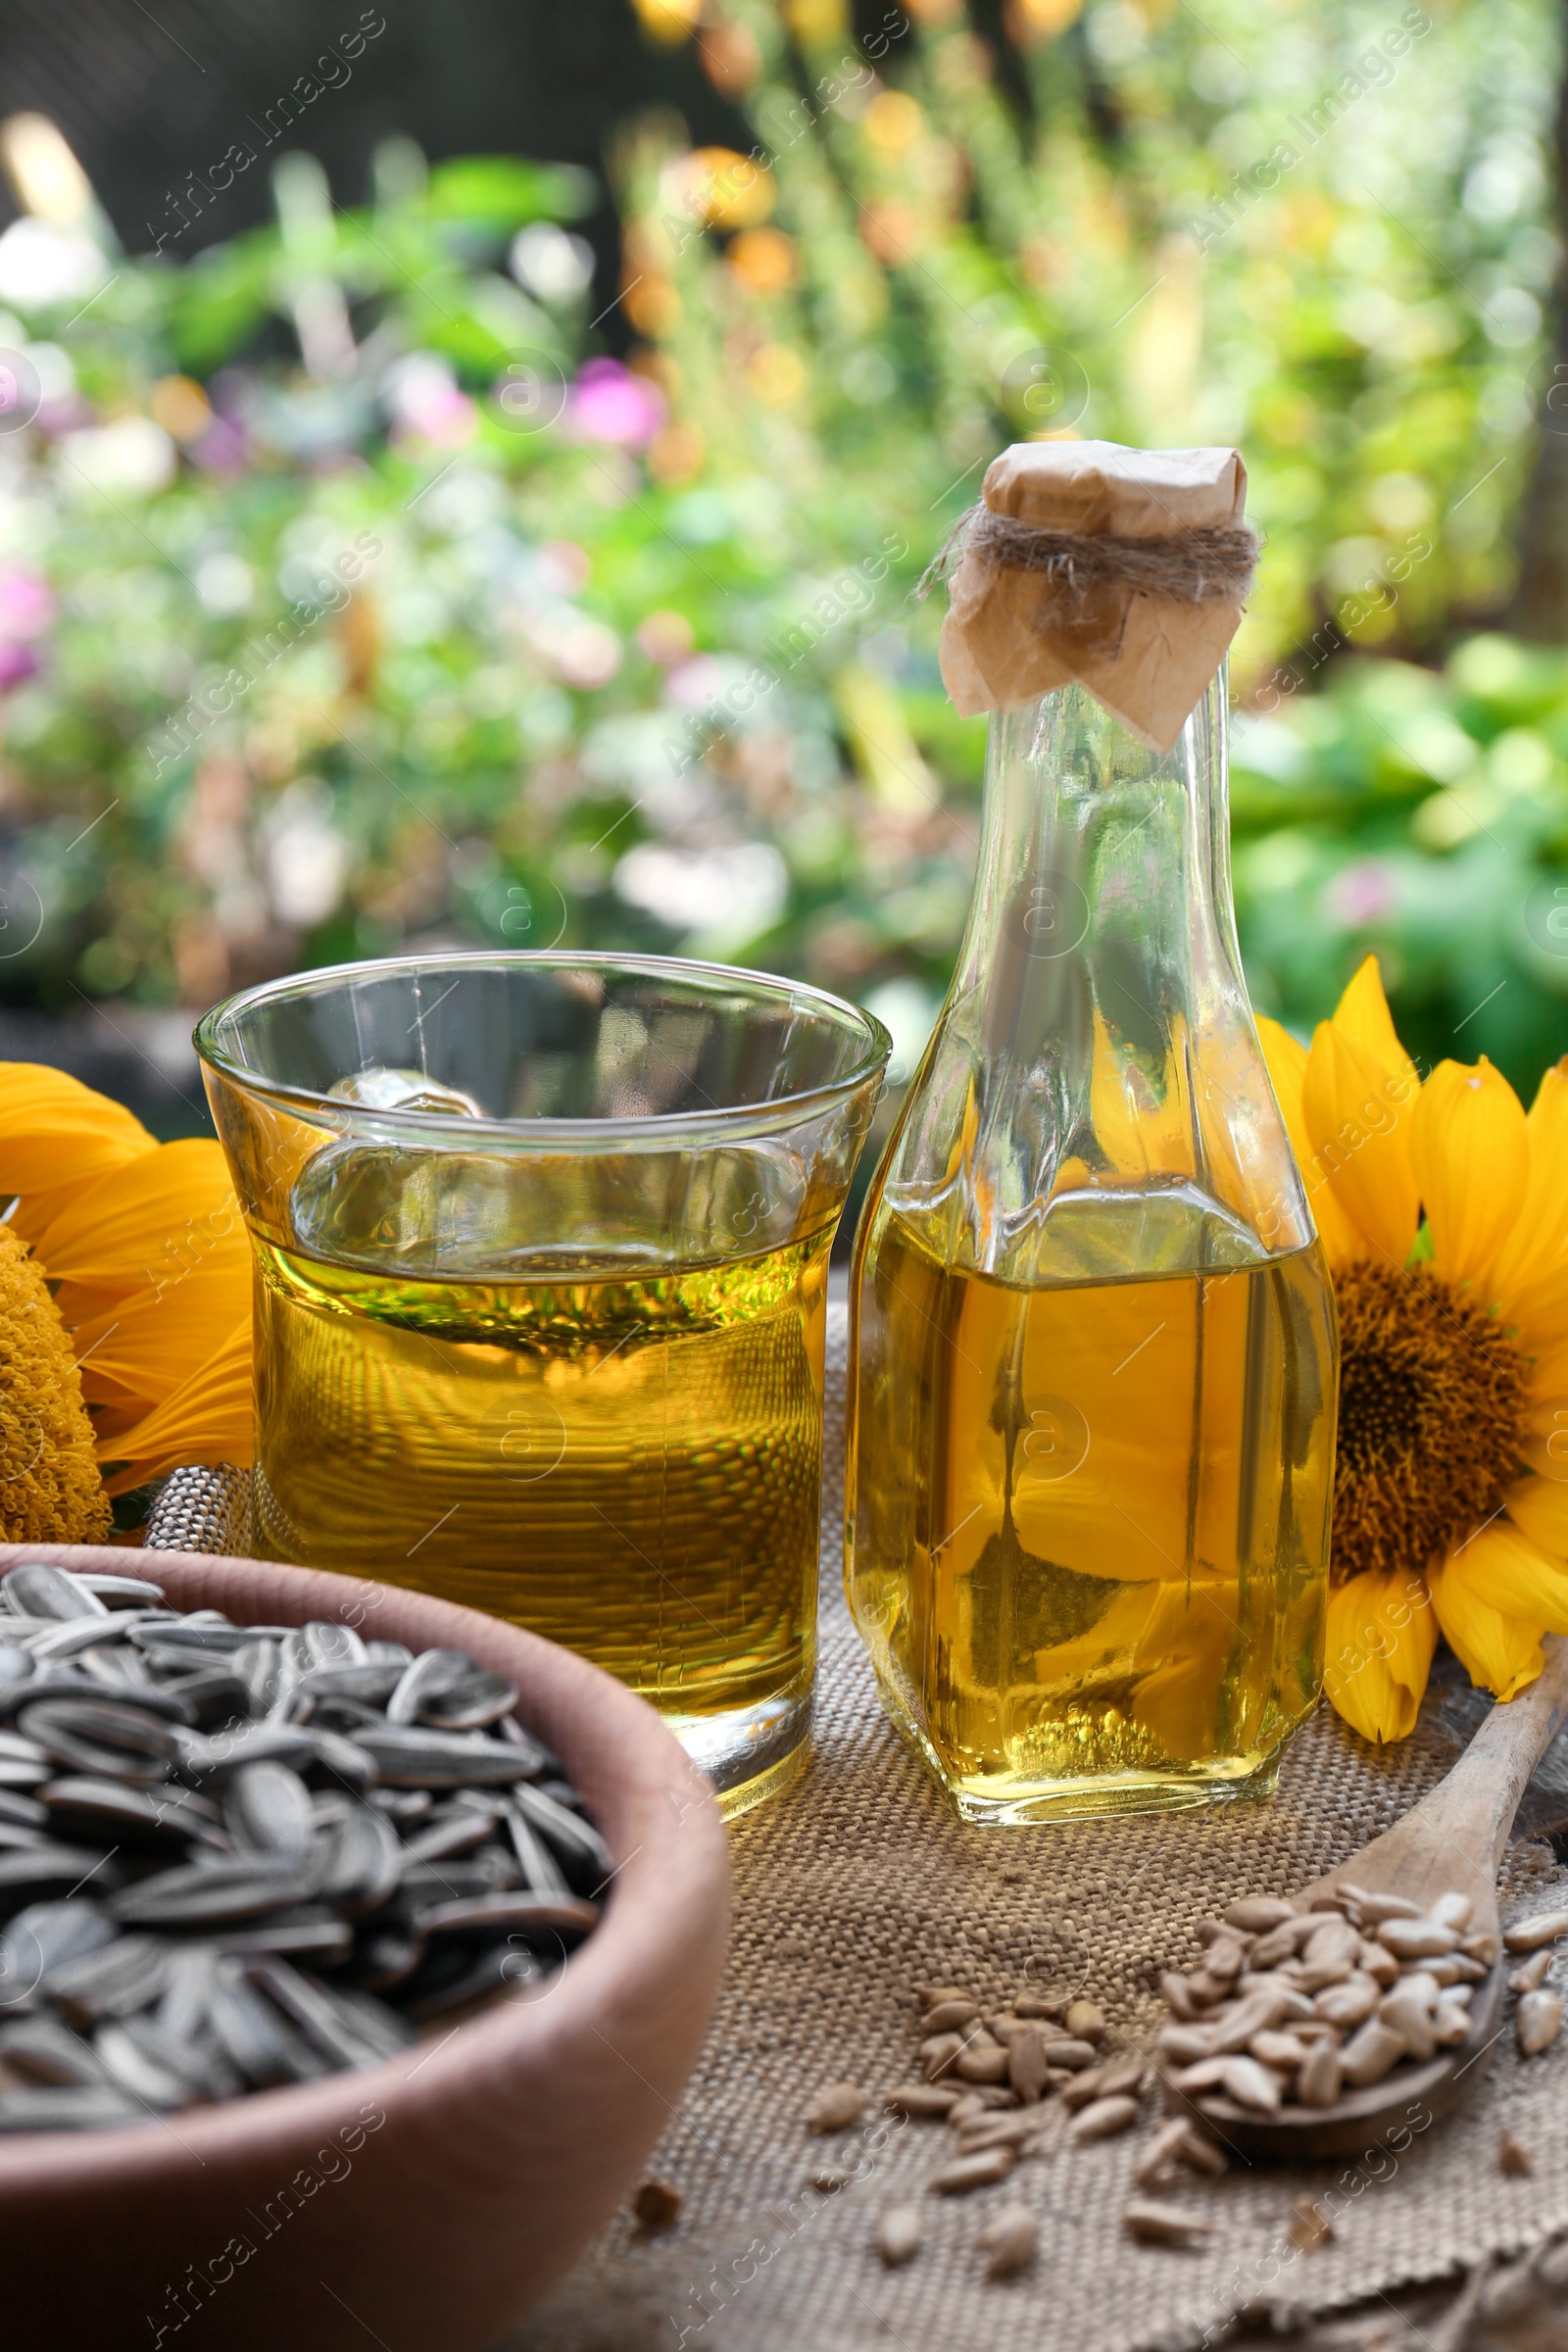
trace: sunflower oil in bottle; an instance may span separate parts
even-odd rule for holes
[[[1321,1592],[1301,1558],[1321,1537],[1332,1468],[1322,1385],[1332,1340],[1316,1245],[1261,1263],[1022,1285],[946,1265],[915,1223],[894,1214],[871,1240],[858,1302],[861,1354],[898,1372],[861,1387],[855,1533],[857,1610],[894,1705],[929,1747],[961,1804],[1019,1816],[1177,1802],[1262,1775],[1317,1690]],[[1093,1199],[1058,1208],[1113,1227],[1119,1204]]]
[[[1152,753],[1078,685],[995,718],[976,903],[954,984],[867,1200],[852,1278],[852,1417],[845,1549],[848,1595],[889,1709],[967,1817],[1003,1823],[1178,1806],[1269,1790],[1283,1745],[1320,1689],[1337,1370],[1332,1292],[1246,1004],[1228,897],[1222,671],[1166,757]]]

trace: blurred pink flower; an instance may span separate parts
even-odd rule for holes
[[[576,438],[640,449],[653,439],[664,421],[668,407],[659,387],[643,376],[633,374],[617,361],[600,358],[586,362],[569,390],[565,422]]]
[[[8,692],[37,675],[41,666],[38,655],[30,645],[0,639],[0,693]]]
[[[247,460],[247,437],[242,423],[233,417],[218,415],[188,453],[194,464],[204,471],[219,475],[234,475],[243,470]]]
[[[0,565],[0,639],[13,641],[33,639],[46,633],[56,619],[58,609],[53,593],[41,575],[21,566]]]
[[[40,403],[35,420],[40,431],[53,438],[60,438],[71,432],[88,427],[95,420],[96,413],[91,404],[78,391],[73,390],[57,397],[43,399]]]
[[[666,693],[669,701],[678,707],[691,710],[699,710],[716,698],[725,685],[725,672],[718,661],[709,654],[697,654],[681,662],[666,674]]]
[[[447,363],[429,353],[413,353],[401,361],[389,374],[388,391],[396,426],[403,432],[438,447],[458,448],[473,437],[478,421],[474,403],[460,388]]]
[[[1348,928],[1359,928],[1376,921],[1390,912],[1395,901],[1394,881],[1386,865],[1379,860],[1368,858],[1343,869],[1330,883],[1327,895],[1331,912],[1338,923]]]

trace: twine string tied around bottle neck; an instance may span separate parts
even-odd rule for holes
[[[1071,622],[1101,590],[1119,588],[1135,594],[1180,604],[1244,603],[1250,591],[1262,541],[1250,523],[1195,527],[1160,537],[1128,537],[1105,532],[1074,532],[1044,527],[996,512],[981,502],[965,511],[913,591],[921,601],[970,554],[999,568],[1045,574],[1047,592],[1040,619]]]

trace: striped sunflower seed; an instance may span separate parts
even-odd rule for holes
[[[386,1717],[390,1724],[410,1726],[418,1722],[422,1710],[431,1698],[458,1689],[471,1672],[471,1662],[462,1652],[440,1648],[427,1650],[411,1661],[386,1704]]]
[[[445,1733],[415,1726],[399,1726],[376,1731],[368,1727],[354,1735],[354,1742],[371,1762],[381,1783],[394,1787],[454,1788],[505,1784],[533,1778],[544,1768],[544,1751],[533,1743],[514,1745],[477,1736]]]
[[[118,2088],[108,2084],[96,2085],[33,2087],[0,2094],[0,2133],[108,2129],[149,2120],[149,2109]]]
[[[166,1947],[150,1937],[121,1936],[112,1943],[65,1957],[47,1968],[37,1987],[74,2026],[134,2013],[160,1998],[167,1984],[168,1964]]]
[[[236,1849],[246,1853],[275,1856],[298,1864],[310,1850],[316,1835],[310,1793],[296,1770],[274,1758],[246,1763],[229,1775],[224,1786],[223,1818]]]
[[[237,1961],[226,1960],[219,1965],[206,2001],[206,2022],[219,2047],[246,2082],[256,2088],[318,2079],[331,2071],[330,2062],[317,2051],[245,1978]]]
[[[7,1607],[19,1615],[66,1621],[91,1615],[106,1617],[109,1613],[106,1603],[80,1578],[55,1565],[44,1563],[21,1563],[9,1570],[0,1581],[0,1593]]]
[[[308,1899],[314,1890],[314,1879],[288,1860],[249,1856],[184,1865],[141,1880],[111,1899],[111,1914],[128,1926],[192,1928],[252,1918]]]
[[[0,2024],[0,2057],[9,2072],[31,2084],[101,2084],[111,2079],[90,2043],[53,2017],[43,2016]]]
[[[612,1858],[556,1759],[515,1721],[514,1687],[456,1650],[421,1665],[402,1643],[368,1643],[343,1625],[238,1627],[214,1609],[179,1614],[144,1580],[79,1581],[34,1563],[0,1584],[0,1909],[15,1913],[0,1940],[0,2069],[24,2087],[0,2094],[0,2130],[100,2127],[378,2063],[410,2045],[421,2025],[555,1969],[600,1918],[594,1895],[613,1875]]]

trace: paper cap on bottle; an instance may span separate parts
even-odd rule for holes
[[[968,514],[950,546],[958,551],[941,641],[942,676],[961,714],[1010,710],[1070,682],[1080,683],[1151,749],[1168,753],[1220,664],[1241,618],[1256,557],[1258,536],[1244,520],[1247,474],[1239,452],[1222,448],[1142,451],[1099,440],[1014,444],[992,462],[983,480],[982,504]]]

